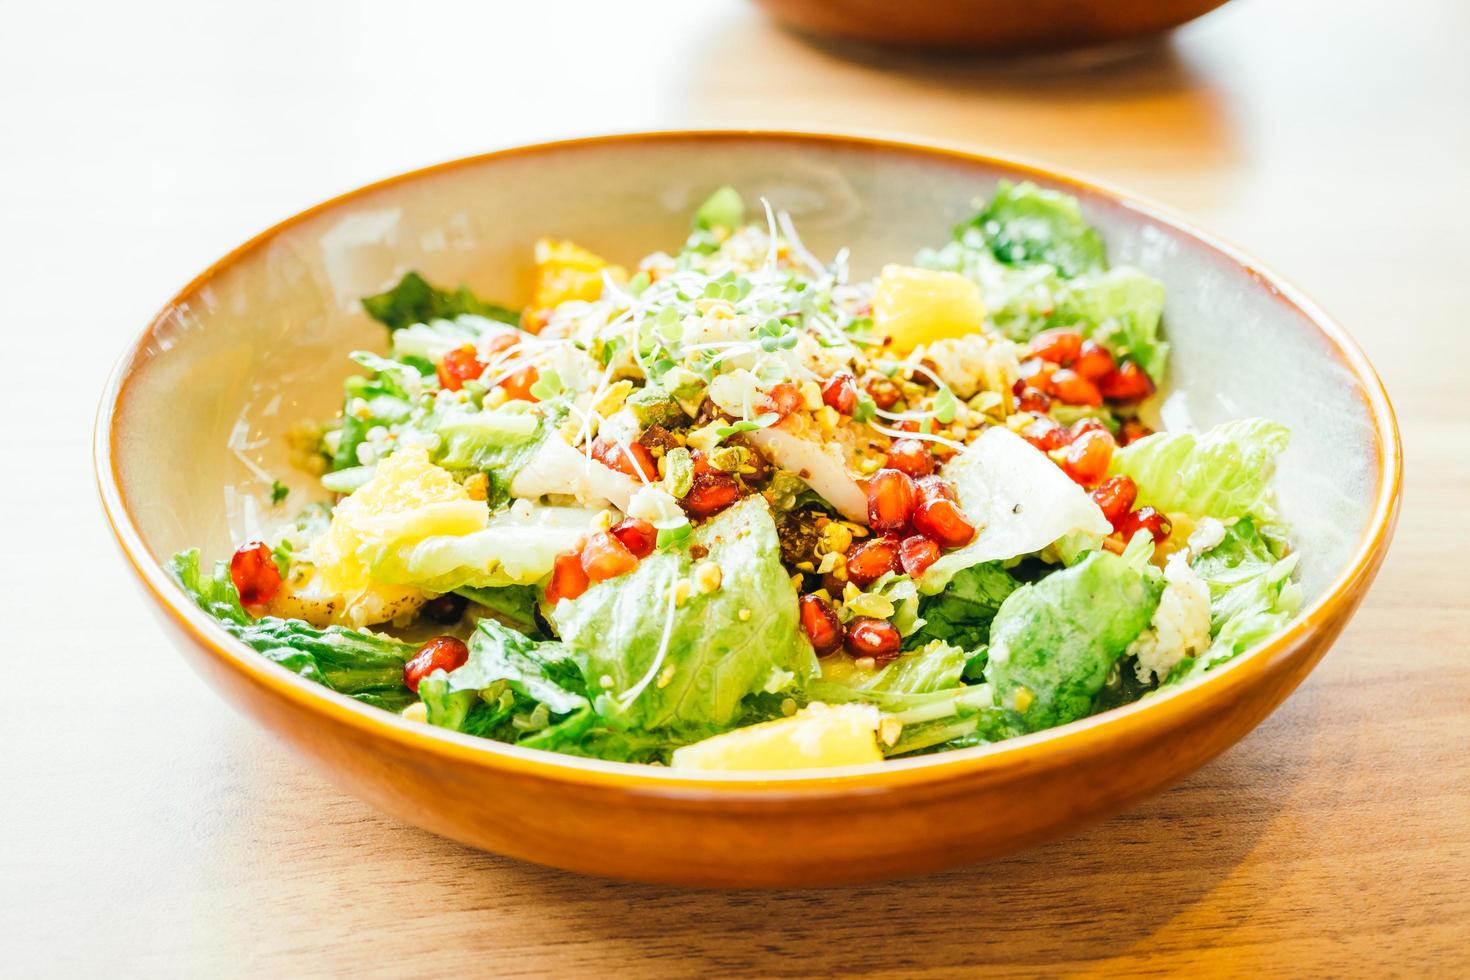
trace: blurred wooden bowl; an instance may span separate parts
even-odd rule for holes
[[[1223,5],[1227,0],[988,0],[925,0],[899,4],[886,0],[754,0],[774,18],[795,30],[821,36],[895,47],[996,53],[1058,51],[1095,46],[1160,34]]]

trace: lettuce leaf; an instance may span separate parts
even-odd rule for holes
[[[990,625],[1004,600],[1020,586],[1019,582],[997,562],[989,562],[964,569],[955,574],[943,591],[931,596],[925,596],[920,602],[919,617],[923,624],[905,643],[910,646],[918,646],[937,639],[972,651],[988,643]]]
[[[530,585],[514,585],[490,588],[465,587],[454,590],[455,593],[483,607],[490,612],[501,622],[523,633],[535,634],[541,631],[535,613],[539,602],[538,589]]]
[[[1039,552],[1058,540],[1077,533],[1091,536],[1093,548],[1112,528],[1090,496],[1047,457],[1016,434],[1002,427],[991,427],[944,467],[941,474],[953,484],[963,513],[979,531],[971,544],[944,555],[926,570],[919,583],[920,591],[931,595],[942,591],[957,572],[970,567]]]
[[[1196,677],[1248,650],[1284,628],[1300,609],[1302,598],[1300,587],[1290,579],[1299,556],[1293,555],[1277,560],[1270,544],[1248,517],[1231,524],[1220,544],[1195,558],[1190,567],[1210,587],[1212,645],[1200,656],[1184,660],[1171,671],[1164,684],[1172,684]]]
[[[1049,326],[1075,326],[1084,335],[1106,346],[1116,357],[1135,360],[1155,381],[1163,379],[1169,345],[1158,337],[1166,299],[1163,284],[1133,267],[1121,267],[1064,282],[1052,292],[1056,307],[1047,320]]]
[[[741,716],[743,699],[758,692],[799,691],[817,672],[817,661],[798,622],[797,595],[781,562],[775,527],[765,500],[757,494],[733,506],[695,531],[685,547],[656,551],[629,574],[596,584],[576,600],[563,600],[551,611],[550,620],[595,693],[595,709],[617,730],[684,731],[728,728]],[[720,568],[721,584],[715,591],[705,592],[690,582],[696,562],[688,548],[708,549],[704,560]],[[689,591],[679,602],[681,581]]]
[[[416,653],[416,647],[387,636],[335,626],[318,628],[302,621],[268,616],[255,619],[243,610],[225,562],[217,563],[212,577],[203,576],[197,548],[175,554],[168,564],[169,572],[197,605],[216,619],[227,632],[271,660],[304,677],[330,689],[396,711],[414,700],[403,684],[403,665]]]
[[[509,324],[518,324],[520,314],[503,306],[481,300],[462,284],[454,293],[434,288],[416,272],[410,270],[391,290],[363,298],[362,304],[367,313],[392,331],[441,319],[451,319],[462,314],[474,314]]]
[[[439,437],[439,449],[432,455],[437,464],[449,470],[482,472],[488,477],[487,502],[493,510],[509,500],[511,485],[516,475],[531,461],[548,437],[556,432],[566,414],[561,406],[546,406],[534,412],[526,402],[514,402],[500,408],[474,411],[453,408],[433,413],[425,427]]]
[[[1062,277],[1074,277],[1083,273],[1106,268],[1106,253],[1102,238],[1084,221],[1076,198],[1026,182],[1016,184],[1002,179],[988,204],[969,222],[955,231],[957,239],[968,242],[978,236],[998,261],[1008,265],[1050,264]]]
[[[427,709],[429,724],[512,742],[551,742],[591,723],[592,715],[581,674],[562,645],[554,641],[538,641],[490,619],[481,619],[469,641],[469,660],[455,671],[437,671],[420,681],[419,693]],[[564,724],[575,715],[574,724]]]
[[[534,585],[549,575],[557,555],[574,550],[589,532],[598,512],[583,508],[532,504],[527,509],[511,508],[493,515],[484,529],[463,534],[443,534],[427,537],[393,553],[390,559],[377,566],[374,574],[386,581],[417,586],[431,592],[494,589],[515,585]]]
[[[984,673],[1000,705],[1017,710],[1029,732],[1069,722],[1088,715],[1112,668],[1135,637],[1148,625],[1164,588],[1157,570],[1099,550],[1077,564],[1010,593],[991,624],[989,659]]]
[[[1271,483],[1277,456],[1287,448],[1288,429],[1277,423],[1255,418],[1222,423],[1203,434],[1159,432],[1119,449],[1113,455],[1109,473],[1131,476],[1138,488],[1138,503],[1169,513],[1185,513],[1197,519],[1209,517],[1225,520],[1249,516],[1274,544],[1284,536]]]

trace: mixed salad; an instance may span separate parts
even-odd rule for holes
[[[1168,363],[1161,284],[1136,268],[1109,266],[1103,242],[1070,197],[1028,184],[1006,184],[945,242],[866,281],[850,276],[846,252],[822,262],[803,245],[788,216],[766,205],[750,222],[737,192],[720,188],[700,208],[678,254],[652,253],[629,271],[567,241],[538,241],[534,290],[523,311],[433,286],[412,272],[363,307],[387,328],[387,353],[358,352],[339,419],[292,433],[297,464],[316,473],[334,503],[311,503],[289,520],[283,485],[271,491],[280,527],[208,570],[191,550],[171,560],[176,580],[225,630],[276,663],[334,691],[428,725],[553,752],[696,769],[772,769],[851,764],[993,742],[1102,712],[1213,669],[1283,627],[1300,605],[1289,542],[1269,483],[1287,431],[1257,418],[1199,431],[1152,432],[1147,423]]]

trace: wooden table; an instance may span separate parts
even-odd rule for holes
[[[113,974],[717,975],[736,974],[1154,973],[1464,975],[1470,942],[1470,445],[1465,374],[1470,368],[1470,142],[1469,7],[1457,1],[1240,0],[1128,61],[977,66],[820,49],[773,29],[739,0],[610,4],[219,4],[177,1],[102,5],[0,4],[7,50],[0,62],[0,306],[4,311],[0,582],[10,619],[0,822],[0,974]],[[1179,787],[1089,832],[999,863],[904,883],[835,892],[699,893],[578,878],[470,851],[393,822],[334,790],[208,692],[164,643],[105,532],[93,490],[88,447],[96,394],[114,357],[179,283],[255,231],[331,193],[404,169],[505,144],[592,131],[719,124],[884,130],[1038,157],[1154,196],[1252,249],[1334,310],[1376,361],[1397,404],[1409,454],[1402,524],[1377,586],[1332,653],[1299,692],[1255,733]]]

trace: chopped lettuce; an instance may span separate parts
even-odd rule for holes
[[[590,530],[598,512],[586,508],[531,504],[521,504],[492,516],[484,528],[470,533],[434,535],[409,544],[385,559],[375,574],[384,580],[414,585],[432,592],[491,589],[515,585],[534,585],[550,574],[556,555],[575,549]]]
[[[354,698],[395,710],[413,701],[403,683],[403,666],[417,648],[387,636],[335,626],[318,628],[302,621],[270,617],[252,618],[242,607],[225,562],[218,562],[211,577],[203,576],[197,548],[174,555],[167,566],[176,581],[201,609],[213,616],[226,631],[267,658],[312,681]]]
[[[815,656],[798,622],[796,592],[781,562],[775,526],[763,497],[750,496],[695,531],[685,546],[654,552],[631,573],[592,586],[579,599],[559,601],[549,618],[586,677],[598,712],[617,729],[668,730],[727,728],[741,716],[743,699],[760,692],[799,691],[818,670]],[[709,592],[699,586],[693,572],[699,562],[719,568],[719,586]],[[696,561],[689,547],[707,549],[707,557]]]
[[[1148,626],[1164,585],[1156,570],[1105,552],[1093,552],[1077,564],[1017,590],[1004,601],[991,626],[989,660],[984,673],[1000,704],[1019,713],[1027,730],[1034,731],[1069,722],[1088,715],[1109,674],[1130,643]]]
[[[439,437],[439,447],[433,458],[437,464],[452,471],[474,471],[483,473],[488,477],[487,501],[493,509],[509,500],[513,479],[532,460],[547,438],[557,431],[566,411],[559,406],[549,406],[532,412],[530,402],[516,401],[495,409],[474,410],[455,407],[436,412],[426,421],[426,429]]]
[[[908,645],[915,646],[937,639],[974,651],[988,642],[990,625],[1004,600],[1020,586],[1019,582],[997,562],[989,562],[960,570],[940,593],[922,598],[918,614],[923,625],[911,637]]]
[[[536,609],[539,603],[538,589],[530,585],[511,585],[491,588],[464,587],[456,589],[455,593],[475,603],[491,613],[499,621],[526,634],[536,634],[540,629],[536,616]]]
[[[919,590],[930,595],[942,591],[957,572],[970,567],[1039,552],[1060,539],[1079,532],[1091,536],[1094,543],[1110,532],[1110,525],[1090,496],[1042,453],[1010,430],[993,426],[945,466],[940,474],[953,483],[961,508],[979,532],[971,543],[940,558],[921,577]]]
[[[414,325],[444,319],[451,319],[462,314],[474,314],[509,324],[518,324],[520,314],[502,306],[479,299],[464,284],[452,292],[434,288],[416,272],[410,271],[390,290],[363,299],[362,304],[367,313],[393,331]]]
[[[1112,457],[1110,473],[1130,476],[1138,487],[1138,503],[1169,513],[1183,513],[1195,518],[1213,517],[1222,520],[1250,517],[1276,548],[1284,541],[1271,480],[1278,455],[1286,449],[1289,431],[1280,424],[1260,419],[1245,419],[1223,423],[1202,434],[1160,432],[1121,448]]]
[[[376,427],[388,428],[408,420],[412,413],[413,397],[416,392],[403,372],[404,365],[374,357],[371,374],[350,376],[345,383],[345,407],[340,428],[335,435],[335,444],[330,447],[331,469],[336,470],[355,468],[362,462],[358,451],[370,430]]]
[[[490,619],[482,619],[469,642],[469,660],[454,671],[439,670],[420,681],[419,691],[430,724],[506,741],[552,747],[558,739],[582,732],[593,720],[582,677],[561,643],[535,640]]]
[[[1087,272],[1106,268],[1106,254],[1102,238],[1085,221],[1075,198],[1028,182],[1017,184],[1002,179],[988,204],[969,222],[956,230],[956,239],[969,242],[978,238],[1001,263],[1020,266],[1042,264],[1050,265],[1063,277],[1071,278]]]
[[[1266,539],[1248,517],[1232,524],[1219,544],[1195,558],[1190,567],[1208,585],[1211,597],[1211,645],[1202,655],[1179,662],[1164,683],[1171,684],[1193,678],[1241,654],[1283,628],[1299,610],[1302,600],[1300,587],[1290,579],[1298,557],[1294,554],[1278,560]]]
[[[727,185],[719,188],[710,195],[695,212],[693,222],[696,230],[709,230],[717,227],[732,231],[739,228],[744,219],[745,207],[744,202],[738,191]]]

